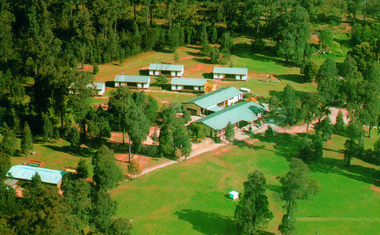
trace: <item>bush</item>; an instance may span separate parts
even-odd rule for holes
[[[94,64],[93,67],[93,74],[97,74],[99,72],[99,68],[98,64]]]
[[[268,138],[270,138],[274,136],[274,134],[273,130],[271,126],[268,126],[268,127],[265,132],[265,136]]]

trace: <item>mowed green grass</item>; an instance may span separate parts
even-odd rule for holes
[[[235,234],[236,230],[233,218],[236,202],[227,198],[228,192],[232,190],[242,192],[243,184],[249,173],[255,170],[261,170],[266,177],[268,186],[267,193],[274,216],[267,229],[268,232],[278,233],[277,229],[285,210],[281,207],[285,204],[277,198],[281,186],[276,177],[285,175],[288,171],[289,158],[296,150],[296,145],[303,135],[292,135],[283,134],[273,140],[269,141],[262,137],[257,137],[262,141],[254,143],[254,147],[250,148],[243,144],[225,146],[217,150],[154,172],[123,184],[111,192],[118,205],[117,216],[133,219],[134,234]],[[311,200],[299,202],[297,215],[298,220],[297,227],[300,234],[314,234],[318,232],[322,234],[376,234],[380,229],[380,193],[375,191],[373,184],[379,185],[379,181],[375,181],[373,177],[379,172],[379,168],[355,159],[351,168],[343,167],[342,153],[344,138],[335,135],[333,140],[325,144],[325,159],[319,164],[309,166],[312,170],[311,175],[319,181],[321,188],[320,193]]]

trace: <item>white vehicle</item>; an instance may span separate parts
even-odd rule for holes
[[[250,93],[251,92],[249,88],[241,87],[240,90],[241,91],[248,93]]]

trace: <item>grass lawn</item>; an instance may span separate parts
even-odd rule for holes
[[[117,215],[133,219],[135,234],[232,234],[236,233],[233,217],[235,207],[237,202],[227,198],[227,193],[232,190],[241,192],[248,173],[257,169],[263,172],[266,177],[268,186],[267,194],[269,197],[271,209],[274,213],[274,218],[268,226],[267,232],[278,233],[277,228],[284,212],[282,201],[278,200],[280,185],[276,177],[286,175],[288,168],[290,154],[295,152],[302,135],[282,134],[270,141],[263,137],[257,136],[261,141],[255,143],[252,148],[238,142],[233,145],[225,146],[214,151],[154,172],[123,184],[111,192],[119,205]],[[380,182],[374,178],[379,171],[379,167],[355,160],[349,168],[343,166],[342,153],[344,138],[335,135],[333,140],[325,143],[325,159],[319,164],[310,165],[312,171],[311,175],[320,182],[321,192],[310,201],[300,201],[297,214],[298,221],[297,226],[300,234],[314,234],[318,232],[322,234],[376,234],[380,229],[380,206],[379,193],[373,189],[380,186]]]

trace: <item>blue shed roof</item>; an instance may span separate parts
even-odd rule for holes
[[[32,178],[37,172],[40,176],[42,182],[52,184],[58,184],[62,179],[63,175],[68,173],[68,172],[57,170],[44,168],[28,166],[26,165],[13,165],[7,173],[7,176],[11,178],[25,180],[32,180]]]
[[[161,64],[154,63],[150,64],[149,69],[150,70],[167,71],[183,71],[184,69],[184,65],[170,64]]]
[[[218,74],[224,74],[241,75],[247,75],[248,73],[248,69],[246,68],[241,68],[223,67],[214,67],[213,72],[213,73]]]

